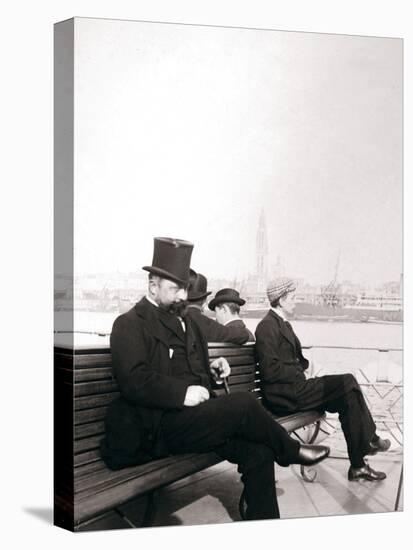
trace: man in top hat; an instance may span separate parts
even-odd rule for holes
[[[237,344],[243,344],[249,340],[250,334],[242,321],[240,324],[235,323],[226,326],[205,315],[203,312],[206,305],[207,297],[212,293],[207,290],[207,278],[202,274],[190,269],[190,281],[188,290],[187,307],[187,314],[198,324],[202,331],[208,342],[225,342]]]
[[[245,487],[248,519],[279,518],[274,482],[274,461],[284,466],[291,464],[315,464],[329,455],[329,447],[317,445],[303,445],[291,437],[268,413],[255,397],[247,391],[215,398],[214,383],[231,372],[228,363],[221,357],[209,363],[207,343],[198,325],[189,317],[182,316],[187,294],[190,261],[193,245],[187,241],[165,238],[156,238],[152,265],[142,268],[149,271],[148,292],[131,310],[115,319],[110,339],[114,375],[120,386],[120,397],[110,405],[106,420],[106,434],[101,447],[102,455],[107,465],[114,469],[144,462],[152,458],[183,453],[215,451],[225,459],[237,464]]]
[[[248,334],[248,341],[252,342],[255,341],[254,335],[249,331],[240,317],[240,307],[246,303],[245,300],[240,297],[239,292],[234,289],[229,288],[225,288],[218,291],[213,299],[209,302],[208,306],[211,311],[215,311],[217,322],[228,328],[245,328]]]
[[[314,409],[339,413],[339,418],[346,441],[350,463],[348,477],[350,481],[365,479],[371,481],[378,481],[386,478],[386,474],[372,469],[365,461],[363,457],[388,450],[391,441],[379,437],[376,433],[376,426],[366,403],[361,389],[353,374],[329,375],[307,379],[304,373],[309,363],[302,353],[301,344],[287,318],[292,314],[295,306],[294,297],[295,285],[293,280],[284,277],[275,279],[268,284],[267,293],[271,309],[258,325],[255,332],[261,382],[266,405],[275,413],[289,413]]]

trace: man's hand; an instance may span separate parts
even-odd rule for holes
[[[210,363],[210,368],[212,375],[214,379],[217,384],[223,384],[223,379],[230,375],[231,371],[228,361],[225,358],[221,357],[216,359]]]
[[[209,399],[209,392],[204,386],[190,385],[187,389],[184,402],[184,406],[196,406],[205,401]]]

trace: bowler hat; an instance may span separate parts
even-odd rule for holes
[[[190,269],[190,273],[188,293],[188,301],[193,302],[201,300],[205,298],[211,294],[211,292],[207,291],[207,280],[205,276]]]
[[[214,311],[216,306],[222,303],[235,303],[241,306],[247,303],[240,297],[239,292],[233,289],[229,288],[225,288],[217,292],[214,298],[209,302],[208,306],[210,310]]]
[[[187,241],[178,239],[159,237],[161,238],[154,238],[154,251],[153,255],[152,266],[144,266],[142,269],[166,279],[171,280],[180,284],[187,285],[189,281],[189,277],[190,261],[193,248],[193,244]]]

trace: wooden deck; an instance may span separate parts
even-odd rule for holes
[[[401,449],[375,457],[371,457],[369,462],[373,468],[387,472],[387,479],[382,482],[348,482],[347,477],[348,461],[341,458],[330,458],[317,466],[318,477],[314,483],[307,483],[302,480],[298,467],[283,468],[276,466],[277,492],[282,519],[353,514],[366,514],[394,511],[402,461]],[[242,486],[235,466],[224,462],[174,484],[158,493],[158,512],[153,526],[190,525],[199,525],[225,523],[239,521],[238,501]],[[129,528],[128,520],[135,521],[141,516],[144,507],[141,498],[121,508],[124,518],[113,511],[104,517],[89,524],[84,530]],[[403,510],[403,499],[401,495],[399,510]]]

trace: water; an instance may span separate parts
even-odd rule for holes
[[[362,323],[296,320],[291,323],[303,346],[314,346],[319,345],[342,346],[387,348],[402,348],[403,336],[401,324]],[[96,312],[74,311],[74,318],[75,330],[105,333],[110,333],[114,321],[119,314],[115,312]],[[70,328],[70,312],[57,311],[58,320],[55,327],[61,329]],[[253,333],[260,319],[253,319],[245,318],[244,322]]]
[[[402,324],[356,323],[349,322],[296,320],[291,323],[303,346],[329,345],[334,346],[368,347],[383,348],[402,348]],[[243,319],[249,329],[254,331],[260,319]]]
[[[313,349],[303,351],[307,358],[313,362],[315,374],[347,372],[359,373],[360,369],[369,377],[377,378],[377,372],[379,368],[379,362],[387,364],[387,379],[394,382],[399,382],[402,378],[402,351],[391,351],[384,354],[374,350],[352,350],[320,349],[315,346],[336,346],[383,349],[396,348],[402,350],[403,334],[402,324],[359,323],[297,320],[292,322],[293,327],[303,346],[313,346]],[[110,333],[114,321],[119,314],[115,312],[96,312],[74,311],[74,329],[81,332]],[[108,337],[104,337],[87,334],[77,334],[75,343],[83,345],[106,345],[109,341]],[[56,329],[65,330],[70,330],[70,313],[63,311],[57,313]],[[243,319],[253,333],[260,319],[247,319]]]

